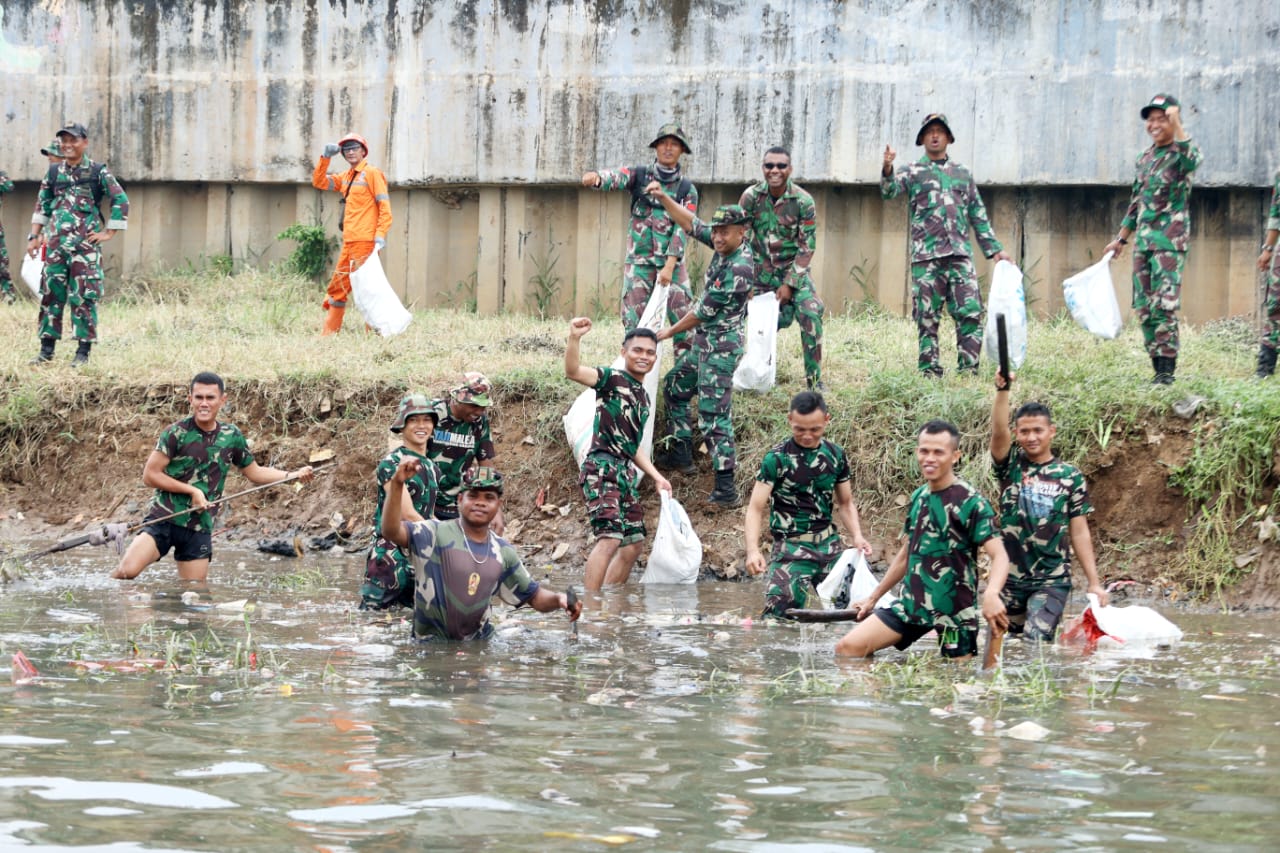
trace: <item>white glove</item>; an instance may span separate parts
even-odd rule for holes
[[[376,250],[380,251],[385,248],[386,243],[385,238],[381,237],[376,237],[374,242]]]
[[[339,153],[339,146],[335,143],[326,143],[323,149],[323,156],[327,158],[331,158]]]

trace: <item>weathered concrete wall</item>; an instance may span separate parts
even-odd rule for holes
[[[1280,4],[1255,0],[1029,0],[871,0],[861,3],[826,0],[622,2],[618,0],[251,0],[5,0],[0,21],[0,127],[8,144],[0,166],[23,183],[2,209],[11,244],[21,243],[43,160],[36,152],[64,120],[83,120],[93,131],[90,154],[109,160],[134,201],[130,228],[107,252],[114,273],[134,274],[223,254],[248,264],[280,260],[291,248],[272,239],[292,222],[336,218],[336,196],[312,191],[307,180],[319,147],[352,127],[367,135],[392,184],[395,224],[385,262],[392,279],[411,302],[436,305],[474,298],[483,311],[528,309],[540,268],[559,280],[558,305],[565,312],[615,303],[624,251],[625,200],[574,187],[582,170],[639,162],[657,125],[677,116],[694,139],[686,170],[703,190],[703,210],[732,199],[757,173],[761,148],[777,141],[793,148],[796,176],[818,199],[821,233],[815,273],[831,311],[870,293],[892,310],[906,311],[906,217],[903,202],[881,203],[873,185],[886,142],[906,160],[922,114],[943,108],[959,137],[953,152],[979,176],[999,234],[1032,277],[1036,311],[1060,309],[1060,279],[1092,261],[1118,225],[1135,157],[1146,143],[1137,110],[1156,90],[1173,90],[1184,100],[1187,125],[1207,155],[1193,196],[1195,229],[1184,302],[1192,321],[1257,311],[1255,256],[1262,230],[1263,191],[1277,162],[1275,103],[1267,99],[1280,75]],[[1122,301],[1127,300],[1127,265],[1115,265]]]
[[[7,164],[12,174],[36,178],[39,147],[66,117],[85,121],[121,175],[137,181],[299,182],[322,143],[352,128],[365,134],[395,183],[565,183],[589,167],[633,159],[661,121],[675,115],[694,138],[690,169],[704,183],[737,183],[753,176],[762,144],[787,143],[810,182],[872,182],[885,142],[907,151],[922,114],[942,109],[954,120],[958,155],[986,182],[1005,185],[1125,183],[1144,134],[1136,110],[1158,90],[1176,91],[1207,156],[1201,185],[1260,186],[1268,179],[1276,106],[1268,97],[1280,72],[1280,4],[1258,0],[969,0],[670,0],[646,3],[599,0],[5,0],[0,49],[0,129],[18,161]]]

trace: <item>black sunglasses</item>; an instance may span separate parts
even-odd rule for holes
[[[777,171],[785,170],[790,167],[790,163],[765,162],[762,167],[766,170],[779,170]]]

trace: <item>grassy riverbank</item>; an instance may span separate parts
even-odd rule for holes
[[[61,345],[53,364],[37,368],[26,365],[37,348],[34,302],[0,307],[0,332],[9,344],[0,355],[0,502],[32,509],[36,494],[106,507],[114,495],[110,477],[83,478],[71,469],[87,462],[133,480],[162,420],[178,410],[185,383],[197,370],[212,369],[226,376],[235,407],[230,416],[282,458],[320,444],[338,445],[352,457],[352,471],[335,488],[367,491],[367,460],[380,452],[391,407],[406,388],[440,393],[466,369],[481,369],[495,381],[500,402],[497,415],[509,475],[532,491],[551,476],[567,496],[572,490],[571,463],[561,438],[560,418],[578,390],[560,376],[565,322],[448,311],[419,312],[406,333],[389,341],[363,332],[358,312],[351,310],[342,335],[319,339],[321,286],[278,272],[247,271],[233,276],[189,270],[115,284],[101,311],[102,340],[86,370],[69,368],[72,345]],[[1052,405],[1059,425],[1057,452],[1085,469],[1092,480],[1105,575],[1157,574],[1180,589],[1205,593],[1233,583],[1275,557],[1276,542],[1259,543],[1253,523],[1275,515],[1280,425],[1280,382],[1250,381],[1256,339],[1251,324],[1234,320],[1186,331],[1177,384],[1153,389],[1137,329],[1129,325],[1117,342],[1093,339],[1066,318],[1033,322],[1029,352],[1014,393],[1015,403],[1036,398]],[[873,310],[827,318],[825,350],[833,439],[847,447],[853,464],[857,496],[872,529],[889,542],[901,517],[898,507],[915,484],[914,431],[928,417],[950,418],[965,432],[963,476],[991,491],[986,445],[992,390],[989,363],[978,378],[927,381],[914,370],[915,338],[911,321]],[[745,489],[763,451],[785,435],[785,402],[803,383],[797,332],[781,333],[779,386],[767,395],[739,395],[734,404],[740,446],[739,485]],[[603,364],[615,355],[618,334],[607,318],[584,342],[584,359]],[[1190,419],[1174,416],[1173,405],[1193,394],[1204,399]],[[99,484],[102,494],[58,492],[58,482]],[[954,364],[950,321],[944,323],[944,364]],[[701,482],[681,485],[686,504],[700,502]],[[741,537],[728,530],[722,547],[727,560]]]

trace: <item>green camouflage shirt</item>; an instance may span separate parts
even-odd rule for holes
[[[497,454],[491,439],[488,416],[483,414],[475,424],[457,420],[450,414],[449,399],[433,400],[432,407],[437,416],[437,425],[427,454],[436,467],[438,491],[436,498],[436,508],[453,514],[457,513],[457,499],[462,489],[462,475],[478,462],[492,458]]]
[[[386,497],[386,488],[401,461],[407,458],[417,459],[421,465],[418,471],[405,482],[414,511],[424,518],[431,518],[434,509],[437,487],[436,465],[428,458],[404,446],[392,450],[375,468],[375,477],[377,484],[377,501],[373,523],[375,541],[380,537],[382,508]]]
[[[0,170],[0,195],[14,191],[14,184],[5,171]],[[2,230],[2,226],[0,226],[0,230]]]
[[[192,416],[170,425],[159,437],[154,449],[169,459],[163,470],[165,474],[184,483],[197,486],[210,502],[221,498],[227,474],[232,467],[243,469],[255,461],[242,433],[233,425],[219,422],[213,431],[205,432],[198,427]],[[191,509],[191,496],[184,493],[173,493],[156,489],[146,520],[154,519]],[[169,522],[174,525],[209,532],[213,531],[213,519],[221,507],[215,507],[202,511],[178,516]]]
[[[748,188],[742,193],[739,203],[751,218],[748,228],[748,236],[758,267],[759,282],[774,290],[784,285],[799,289],[799,280],[808,272],[816,247],[816,207],[812,196],[789,179],[783,193],[777,200],[771,197],[767,183],[762,181]]]
[[[465,640],[486,638],[493,630],[488,615],[491,598],[496,594],[506,603],[516,606],[528,601],[540,588],[523,566],[514,546],[491,532],[488,545],[469,542],[458,520],[431,520],[404,523],[410,541],[407,548],[415,579],[414,637],[425,640]]]
[[[748,242],[745,238],[738,249],[726,256],[715,252],[711,241],[712,227],[695,216],[691,228],[691,236],[713,249],[712,259],[706,270],[703,292],[691,310],[699,318],[703,334],[712,342],[726,335],[742,335],[747,307],[755,281],[755,261]]]
[[[989,502],[967,483],[957,480],[945,489],[933,493],[927,484],[918,488],[911,497],[903,534],[908,540],[908,565],[903,582],[903,594],[890,608],[904,623],[949,628],[976,629],[979,610],[977,603],[977,555],[982,544],[998,536],[994,511]]]
[[[633,198],[628,236],[627,261],[637,264],[664,265],[668,256],[683,260],[686,246],[685,234],[673,221],[662,206],[649,201],[641,192],[650,180],[660,180],[653,165],[638,165],[614,170],[602,170],[597,173],[601,178],[600,190],[626,190],[639,198]],[[683,178],[682,172],[670,182],[662,182],[665,193],[674,198],[692,213],[696,213],[699,198],[696,186],[689,182],[683,200],[677,195]]]
[[[792,438],[770,449],[762,460],[756,481],[772,486],[769,523],[770,531],[776,537],[800,535],[826,530],[832,523],[836,485],[851,481],[851,474],[845,451],[838,445],[824,438],[816,448],[803,448]]]
[[[1191,176],[1202,161],[1201,151],[1190,139],[1159,148],[1152,144],[1138,159],[1130,204],[1120,227],[1134,233],[1134,251],[1187,251],[1190,237],[1190,219],[1189,200],[1192,188]]]
[[[1000,485],[1000,523],[1005,549],[1010,561],[1008,589],[1040,588],[1052,586],[1071,586],[1070,563],[1070,519],[1092,512],[1084,477],[1077,468],[1056,458],[1038,465],[1030,461],[1019,447],[1003,460],[994,460],[994,473]]]
[[[1002,251],[1002,245],[995,237],[979,192],[970,172],[966,167],[949,158],[942,161],[932,161],[926,156],[915,163],[900,168],[891,176],[881,176],[881,196],[886,200],[907,193],[910,219],[911,261],[915,263],[953,256],[971,257],[972,253],[968,235],[971,225],[985,256],[989,258]]]
[[[1273,192],[1266,225],[1265,230],[1275,230],[1280,231],[1280,171],[1278,171],[1274,179]]]
[[[53,167],[55,179],[51,182],[47,171],[41,182],[32,223],[47,226],[46,233],[84,237],[97,230],[102,219],[100,210],[94,202],[93,179],[96,164],[86,156],[76,168],[62,162]],[[104,165],[98,177],[104,199],[110,202],[110,215],[104,224],[107,230],[122,230],[126,228],[129,209],[129,201],[122,187]]]
[[[588,452],[604,452],[620,459],[633,460],[638,449],[644,426],[650,410],[649,396],[642,383],[624,370],[597,366],[598,379],[593,387],[597,394],[592,441]]]

